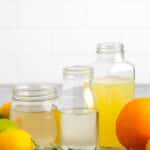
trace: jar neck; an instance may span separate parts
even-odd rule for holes
[[[71,76],[68,76],[64,77],[64,82],[76,83],[74,84],[76,85],[77,84],[81,85],[85,83],[86,81],[86,83],[90,83],[92,79],[92,78],[88,76],[83,76],[85,77],[81,76],[83,77],[78,76],[80,77],[74,76],[75,77]]]
[[[24,84],[18,85],[13,89],[13,100],[16,101],[31,102],[29,103],[33,102],[33,103],[53,100],[57,98],[57,93],[55,88],[49,84],[39,84],[32,83],[28,84]]]
[[[88,78],[78,78],[72,79],[64,78],[63,91],[62,93],[63,101],[61,102],[60,109],[64,110],[65,109],[86,109],[88,108],[93,109],[94,107],[94,102],[92,93],[91,88],[91,82],[92,80]]]
[[[91,67],[85,66],[72,66],[64,68],[63,72],[63,76],[64,82],[71,83],[73,87],[74,86],[78,86],[76,85],[80,86],[85,84],[85,82],[88,83],[90,83],[93,77],[93,69]]]
[[[83,78],[79,77],[80,78],[74,77],[76,78],[65,77],[63,83],[63,90],[67,90],[69,89],[71,90],[70,94],[73,96],[77,97],[80,95],[76,95],[76,92],[75,92],[78,88],[78,91],[83,92],[85,89],[85,85],[87,89],[88,88],[91,86],[92,79],[88,77],[81,77]]]
[[[72,66],[70,67],[64,68],[63,72],[63,76],[64,82],[62,90],[63,99],[61,103],[61,109],[76,109],[81,108],[79,109],[88,108],[93,108],[93,100],[92,93],[90,89],[90,87],[93,75],[93,70],[91,67],[85,66]]]
[[[124,60],[124,52],[123,51],[119,51],[117,52],[109,52],[111,53],[107,52],[102,52],[97,54],[97,59],[101,61],[108,62],[120,62]]]

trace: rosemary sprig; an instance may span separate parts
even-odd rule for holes
[[[62,150],[64,149],[60,146],[58,145],[51,145],[48,147],[41,148],[41,146],[37,144],[34,140],[32,140],[35,146],[35,150]]]

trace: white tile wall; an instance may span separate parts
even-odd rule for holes
[[[5,83],[5,82],[7,83],[16,82],[16,77],[17,73],[16,68],[16,51],[17,53],[16,48],[17,50],[16,43],[16,32],[9,29],[3,29],[5,30],[0,30],[0,83]]]
[[[17,38],[18,44],[17,44],[19,48],[17,54],[17,78],[17,82],[38,81],[48,81],[50,72],[51,71],[49,68],[50,60],[49,58],[52,54],[53,47],[51,42],[52,40],[52,34],[49,32],[45,30],[18,30],[17,33]]]
[[[149,28],[150,23],[147,18],[146,16],[148,15],[149,11],[149,1],[147,0],[112,0],[114,1],[108,0],[89,0],[88,11],[88,25],[94,27],[102,27],[107,28],[105,27],[114,28],[135,28],[148,26]]]
[[[40,28],[50,29],[55,28],[64,28],[79,27],[83,26],[83,27],[87,24],[88,2],[87,0],[66,0],[60,1],[62,0],[54,0],[56,1],[50,0],[20,0],[19,5],[20,9],[20,13],[19,22],[21,28]]]
[[[96,43],[106,41],[121,41],[126,44],[127,59],[133,62],[136,67],[136,78],[138,83],[150,83],[150,70],[148,67],[150,63],[149,57],[150,55],[150,24],[149,17],[150,9],[150,4],[149,0],[70,0],[5,0],[1,0],[0,3],[0,83],[12,83],[30,81],[38,81],[61,82],[61,70],[64,65],[75,64],[88,64],[94,60]]]
[[[17,8],[17,0],[0,0],[0,29],[11,29],[16,28],[16,22],[17,16],[16,18],[17,14],[16,16],[17,10],[16,12]]]

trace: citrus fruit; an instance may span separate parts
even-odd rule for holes
[[[135,150],[144,150],[148,139],[150,139],[150,98],[139,98],[130,102],[123,108],[118,117],[116,123],[116,133],[119,140],[121,144],[125,146],[127,149],[128,150],[130,149]]]
[[[11,102],[8,102],[4,104],[0,107],[0,114],[3,116],[1,117],[8,118],[9,118],[10,109],[12,104]]]
[[[12,128],[10,128],[0,133],[0,150],[34,150],[34,145],[32,141],[32,137],[26,132],[24,130]]]
[[[144,150],[150,150],[150,139],[149,139],[146,145],[146,149]]]
[[[14,122],[7,119],[0,119],[0,132],[5,130],[9,128],[17,128],[17,124]]]

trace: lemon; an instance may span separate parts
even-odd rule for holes
[[[0,150],[34,150],[34,145],[32,141],[32,137],[26,132],[23,130],[15,128],[10,128],[2,132],[0,132]]]

